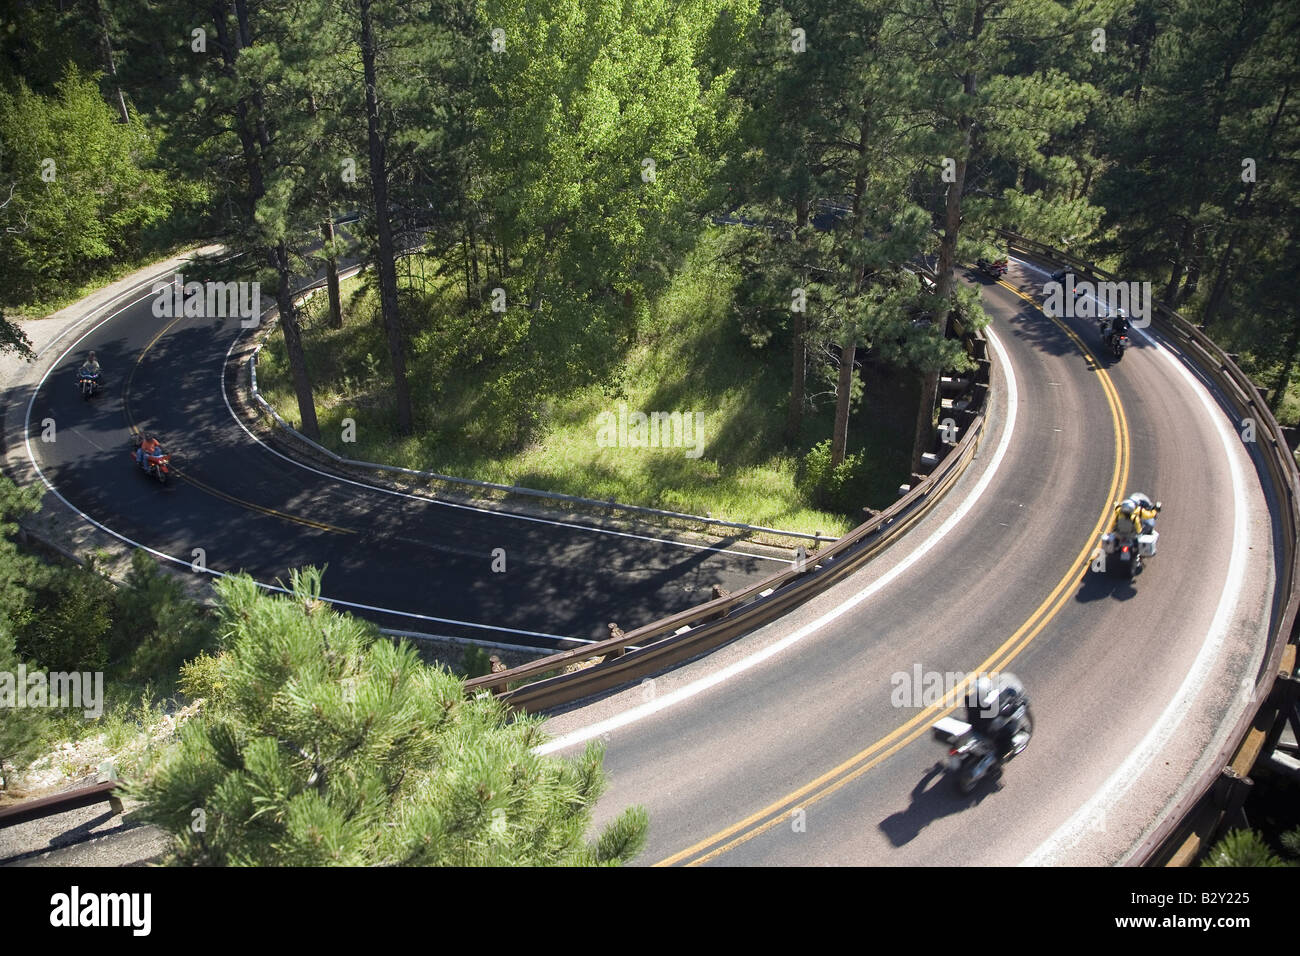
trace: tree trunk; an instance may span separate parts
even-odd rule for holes
[[[276,296],[279,314],[279,322],[284,339],[301,420],[301,428],[304,435],[316,442],[320,442],[320,431],[314,407],[314,399],[311,382],[306,369],[306,360],[293,299],[293,280],[287,246],[282,242],[275,247],[273,262],[279,276]]]
[[[832,438],[831,461],[832,467],[837,466],[844,461],[846,453],[849,412],[849,403],[848,398],[851,394],[851,390],[856,349],[855,345],[851,340],[841,347],[839,375],[837,389],[838,398]]]
[[[795,312],[793,317],[792,366],[792,384],[785,430],[785,438],[788,443],[794,443],[798,439],[802,426],[804,405],[806,398],[806,322],[804,312]]]
[[[129,115],[123,92],[118,79],[106,17],[100,0],[94,0],[94,9],[100,25],[102,38],[109,74],[112,80],[121,121],[124,125],[129,124]]]
[[[371,12],[372,0],[360,0],[361,49],[366,89],[365,93],[371,181],[378,233],[378,270],[380,282],[381,313],[386,332],[394,379],[398,432],[409,435],[413,426],[413,415],[405,362],[403,337],[398,306],[395,252],[389,213],[385,142],[380,129],[376,71],[376,41],[372,27]]]
[[[462,232],[462,251],[463,257],[464,277],[466,285],[466,306],[468,307],[473,301],[473,286],[471,274],[470,259],[470,246],[468,233],[467,229]]]
[[[326,268],[327,274],[327,285],[330,313],[330,329],[342,329],[341,300],[337,257],[334,253],[333,244],[335,237],[334,224],[332,220],[325,220],[322,224],[322,234],[324,241],[327,245]]]
[[[965,115],[958,118],[963,147],[962,155],[956,158],[955,180],[949,185],[946,201],[944,233],[940,244],[936,280],[936,291],[946,306],[951,300],[955,285],[956,250],[961,221],[961,202],[974,122],[973,117]],[[921,465],[921,456],[929,449],[933,439],[933,412],[938,393],[939,370],[923,369],[921,393],[914,434],[912,461],[912,472],[919,472]],[[967,73],[964,78],[964,91],[969,96],[974,96],[977,89],[975,73]]]
[[[1191,239],[1194,226],[1192,218],[1189,217],[1186,223],[1181,237],[1176,248],[1174,261],[1171,267],[1170,277],[1161,300],[1173,309],[1179,284],[1183,277],[1186,261],[1186,250]]]
[[[319,441],[319,429],[314,407],[314,399],[293,303],[292,280],[288,248],[281,242],[264,250],[266,260],[277,273],[276,299],[304,435],[314,440]],[[265,182],[262,161],[269,144],[269,136],[260,116],[250,115],[247,99],[240,99],[236,106],[236,131],[246,163],[249,180],[247,211],[248,222],[254,221],[257,204],[265,193]],[[251,33],[246,0],[234,0],[238,37],[231,38],[225,25],[225,9],[214,8],[216,26],[222,52],[225,75],[235,81],[238,77],[236,66],[239,51],[251,47]],[[253,100],[259,110],[263,107],[260,95],[254,93]]]
[[[807,325],[805,312],[795,311],[793,317],[793,330],[791,350],[792,370],[792,382],[785,433],[785,438],[788,443],[796,442],[801,431],[806,397],[806,337]],[[808,196],[802,195],[796,200],[796,219],[795,242],[799,243],[808,221],[809,209]]]
[[[1195,238],[1189,264],[1183,284],[1174,301],[1169,303],[1170,308],[1176,309],[1180,304],[1187,301],[1190,296],[1194,295],[1198,286],[1202,267],[1202,261],[1204,253],[1204,238],[1202,234],[1198,233]]]
[[[844,462],[847,451],[847,432],[850,413],[854,362],[858,329],[851,326],[847,331],[846,340],[841,349],[841,364],[837,387],[837,405],[832,439],[831,460],[832,468]],[[862,211],[862,200],[866,182],[863,156],[868,145],[869,113],[865,102],[857,148],[858,158],[854,182],[852,226],[855,240],[863,232]],[[859,261],[855,266],[850,290],[851,300],[855,305],[863,289],[866,263]]]

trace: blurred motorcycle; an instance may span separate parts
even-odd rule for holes
[[[142,458],[140,453],[143,440],[140,436],[133,436],[131,455],[132,459],[142,471],[157,479],[160,484],[167,485],[170,474],[170,455],[162,452],[160,446],[154,451],[146,451]]]
[[[974,718],[981,726],[950,716],[942,718],[932,726],[932,734],[935,740],[949,748],[946,768],[955,775],[955,783],[962,794],[970,794],[983,781],[1025,750],[1032,736],[1034,724],[1027,694],[1022,691],[1006,693],[998,699],[996,716],[986,719]]]

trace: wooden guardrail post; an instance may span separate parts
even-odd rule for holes
[[[1270,755],[1276,749],[1285,727],[1290,724],[1294,735],[1300,742],[1300,677],[1295,672],[1296,645],[1292,645],[1288,648],[1290,660],[1280,670],[1270,691],[1269,707],[1277,707],[1278,717],[1269,731],[1264,743],[1263,752]]]

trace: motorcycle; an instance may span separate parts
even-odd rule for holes
[[[976,730],[971,724],[951,716],[942,718],[932,726],[932,734],[935,740],[949,748],[946,768],[955,775],[956,786],[963,795],[971,794],[984,779],[997,772],[1009,761],[1023,752],[1032,736],[1033,720],[1027,696],[1022,695],[1007,719],[1013,728],[1012,745],[1008,753],[999,755],[995,740]]]
[[[1115,564],[1122,574],[1127,574],[1129,581],[1133,582],[1144,566],[1144,560],[1155,556],[1159,533],[1152,531],[1136,535],[1114,532],[1102,536],[1102,548],[1105,553],[1114,557]],[[1108,561],[1107,568],[1111,567]]]
[[[1103,331],[1103,343],[1107,348],[1116,362],[1120,361],[1123,357],[1124,353],[1131,344],[1128,337],[1127,333],[1121,331],[1119,334],[1109,331]]]
[[[977,260],[977,266],[978,270],[993,279],[998,280],[1008,272],[1008,260],[1005,258],[994,260],[986,260],[981,258]]]
[[[169,464],[171,455],[165,453],[160,455],[146,454],[143,463],[139,462],[138,455],[142,440],[137,435],[133,440],[133,447],[131,453],[132,461],[146,473],[155,478],[163,485],[167,485],[170,474]]]
[[[1129,346],[1129,340],[1127,334],[1122,333],[1117,335],[1113,334],[1109,336],[1109,344],[1112,355],[1117,362],[1122,359],[1125,351]]]
[[[88,400],[99,392],[100,386],[100,378],[99,374],[91,375],[79,372],[77,380],[78,387],[84,400]]]

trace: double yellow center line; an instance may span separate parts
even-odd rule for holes
[[[242,508],[318,530],[342,534],[356,534],[356,531],[286,513],[233,496],[207,484],[173,466],[171,470],[176,476],[208,494]],[[130,392],[135,372],[154,345],[181,320],[183,316],[174,319],[155,335],[141,352],[128,374],[123,386],[123,409],[129,431],[134,435],[139,434],[130,406]]]
[[[1075,585],[1091,563],[1098,538],[1110,521],[1112,505],[1129,478],[1129,429],[1119,398],[1108,375],[1079,336],[1055,317],[1048,317],[1073,341],[1098,376],[1111,413],[1116,455],[1106,500],[1092,533],[1061,579],[1035,611],[943,701],[927,707],[899,727],[839,765],[746,818],[655,864],[659,866],[704,864],[788,821],[795,809],[803,809],[827,797],[864,774],[927,732],[933,722],[955,709],[977,674],[1002,670],[1023,651],[1069,601]],[[1037,308],[1036,300],[1002,280],[998,283]]]

